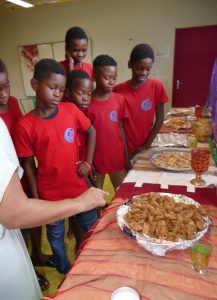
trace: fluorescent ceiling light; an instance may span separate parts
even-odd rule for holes
[[[10,2],[15,4],[26,8],[33,7],[34,5],[29,3],[25,1],[19,0],[7,0],[7,2]]]

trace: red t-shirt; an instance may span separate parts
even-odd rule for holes
[[[10,96],[9,99],[8,103],[9,107],[8,111],[4,113],[0,113],[0,117],[2,118],[5,123],[12,138],[13,140],[14,138],[14,131],[15,125],[19,119],[23,116],[21,110],[19,106],[18,101],[15,97]]]
[[[144,144],[152,129],[155,115],[155,110],[157,105],[168,101],[168,96],[163,85],[161,81],[154,79],[148,79],[148,81],[142,86],[138,88],[134,88],[129,86],[128,81],[120,84],[115,87],[114,91],[121,94],[125,96],[127,115],[129,117],[124,120],[124,128],[126,133],[129,152],[132,153],[136,147],[140,147]]]
[[[125,117],[124,99],[123,96],[113,93],[109,99],[103,101],[92,98],[90,104],[87,109],[87,115],[91,121],[96,130],[96,146],[93,161],[95,167],[97,172],[101,174],[113,173],[124,169],[125,165],[124,152],[124,146],[122,138],[119,124],[120,120],[124,119]]]
[[[85,71],[90,77],[91,79],[92,77],[93,71],[93,67],[92,65],[88,63],[82,62],[82,66],[80,67],[81,66],[76,66],[75,64],[74,68],[75,70],[79,69]],[[67,61],[68,60],[63,60],[65,61],[60,61],[60,63],[64,68],[66,72],[66,74],[69,74],[70,70],[69,65]]]
[[[82,132],[78,131],[77,133],[79,141],[79,159],[82,161],[86,161],[87,155],[87,134],[86,134]]]
[[[90,121],[74,104],[68,103],[60,103],[58,106],[58,112],[56,116],[50,119],[43,119],[33,116],[31,112],[20,119],[15,128],[15,144],[18,156],[23,157],[36,156],[38,162],[37,177],[37,186],[39,194],[42,199],[53,200],[61,200],[65,198],[70,198],[78,196],[88,188],[84,178],[79,177],[77,174],[77,169],[78,167],[76,163],[79,159],[78,146],[77,130],[82,131],[86,131],[90,125]]]

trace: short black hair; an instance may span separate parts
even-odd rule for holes
[[[96,57],[93,62],[93,68],[96,69],[97,67],[101,68],[99,67],[110,66],[117,66],[117,63],[111,56],[107,55],[100,55]]]
[[[61,64],[56,61],[52,59],[41,59],[40,61],[36,63],[33,76],[36,80],[40,80],[49,78],[51,74],[52,73],[59,74],[65,76],[66,76],[66,74],[65,70]]]
[[[131,52],[130,57],[130,61],[131,63],[135,63],[137,61],[141,59],[149,58],[153,60],[154,62],[155,55],[154,57],[154,52],[151,46],[147,44],[139,44],[135,46]]]
[[[87,79],[91,80],[90,76],[89,75],[89,74],[82,70],[74,70],[70,71],[70,72],[67,77],[67,82],[66,89],[67,87],[70,91],[74,86],[74,83],[76,79]]]
[[[6,72],[7,74],[7,69],[5,64],[0,58],[0,73],[5,73]]]
[[[83,39],[88,40],[87,34],[86,33],[82,28],[78,27],[71,27],[66,33],[65,38],[65,42],[67,47],[68,47],[73,39]]]

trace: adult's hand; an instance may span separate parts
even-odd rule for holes
[[[109,193],[97,188],[91,187],[88,190],[82,194],[72,201],[79,201],[81,206],[81,211],[88,211],[95,208],[105,206],[106,202],[104,198],[104,197],[108,195]]]

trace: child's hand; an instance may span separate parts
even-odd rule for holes
[[[92,182],[96,183],[97,179],[96,171],[94,166],[92,164],[92,169],[90,173],[90,177],[91,181],[94,181]]]
[[[79,161],[77,162],[78,166],[77,175],[81,177],[83,177],[89,175],[91,171],[91,167],[90,164],[89,164],[86,162]]]
[[[69,50],[66,48],[65,49],[65,58],[67,61],[69,65],[70,69],[70,71],[74,69],[74,61],[70,54]]]

